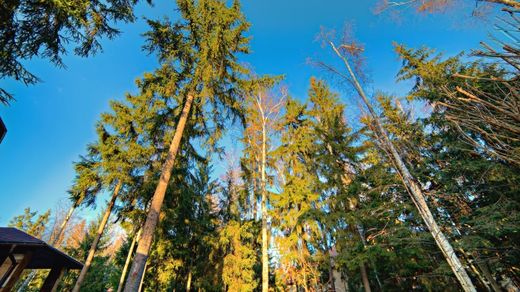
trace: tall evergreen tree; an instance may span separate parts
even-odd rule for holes
[[[351,84],[361,98],[368,111],[370,116],[373,120],[373,126],[383,150],[394,165],[400,176],[404,185],[411,195],[413,201],[435,240],[438,246],[444,255],[453,272],[459,281],[462,287],[466,291],[476,291],[471,279],[464,268],[453,247],[444,234],[437,223],[427,203],[423,192],[420,186],[411,173],[405,162],[388,136],[388,132],[383,126],[375,110],[360,83],[351,65],[351,61],[360,55],[360,50],[355,43],[346,43],[342,44],[338,48],[331,40],[329,43],[332,49],[341,60],[347,70],[347,74],[343,75],[344,81]]]
[[[136,255],[125,286],[125,291],[136,291],[142,276],[165,195],[181,140],[187,123],[193,128],[197,126],[205,129],[211,122],[217,139],[223,127],[224,120],[228,115],[235,116],[239,113],[240,106],[238,102],[240,98],[241,76],[247,71],[237,63],[237,54],[248,52],[247,44],[248,40],[244,35],[249,26],[241,13],[239,2],[234,2],[229,8],[223,1],[211,0],[192,1],[178,0],[177,5],[183,19],[175,23],[168,21],[149,21],[151,29],[146,35],[148,39],[147,48],[152,52],[156,52],[162,64],[161,70],[168,72],[169,78],[165,81],[163,90],[173,97],[177,97],[178,103],[183,105],[183,110],[180,116],[174,136],[168,150],[168,155],[161,169],[161,177],[158,183],[143,230],[143,234],[139,242]]]

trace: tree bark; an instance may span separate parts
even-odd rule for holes
[[[336,255],[335,249],[332,247],[329,251],[330,271],[331,283],[333,287],[333,291],[338,292],[345,292],[349,291],[348,287],[348,283],[345,282],[340,271],[337,269],[334,258]]]
[[[192,274],[191,267],[189,270],[187,282],[186,289],[187,292],[190,292],[191,288]]]
[[[65,229],[75,210],[82,202],[84,198],[84,194],[81,194],[81,195],[78,199],[69,210],[69,211],[63,221],[57,233],[53,239],[50,243],[50,245],[56,246],[60,244],[62,239],[62,233],[63,235]]]
[[[121,292],[123,288],[124,284],[124,280],[131,260],[136,242],[138,241],[142,231],[141,227],[134,237],[131,244],[125,263],[120,279],[118,286],[117,292]]]
[[[339,272],[336,268],[332,268],[332,273],[334,289],[335,292],[347,292],[348,290],[347,282],[346,284],[345,281],[344,281],[340,271]]]
[[[112,197],[108,205],[101,222],[98,228],[97,233],[91,246],[86,260],[78,278],[72,291],[75,292],[79,292],[82,284],[94,258],[95,253],[100,240],[103,234],[109,218],[116,200],[119,192],[123,182],[118,182],[113,192]]]
[[[261,182],[261,190],[262,194],[261,203],[262,229],[262,292],[268,292],[269,288],[269,278],[268,255],[268,249],[267,226],[267,216],[266,203],[267,199],[266,180],[266,127],[265,122],[263,122],[262,129],[262,147]]]
[[[152,241],[154,232],[159,219],[159,215],[165,196],[168,184],[184,130],[190,111],[191,106],[194,98],[190,93],[186,99],[175,133],[170,146],[166,160],[162,166],[161,175],[152,200],[143,229],[142,236],[138,244],[137,251],[131,269],[127,278],[124,291],[127,292],[133,292],[138,291],[141,277],[142,278]]]
[[[517,9],[520,9],[520,2],[519,2],[515,0],[486,0],[484,1],[489,2],[501,4]]]
[[[453,248],[441,230],[434,218],[427,204],[421,189],[412,176],[400,155],[389,138],[368,98],[357,79],[348,61],[338,50],[332,42],[329,43],[335,52],[343,61],[348,71],[351,81],[367,108],[374,122],[376,130],[376,134],[382,142],[384,148],[389,152],[388,157],[394,164],[397,171],[400,175],[403,184],[409,193],[411,198],[439,248],[442,252],[452,270],[462,287],[464,291],[476,291],[476,289]]]
[[[371,292],[371,289],[365,264],[363,263],[361,263],[360,266],[360,272],[365,292]]]

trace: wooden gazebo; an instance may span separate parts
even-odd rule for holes
[[[0,227],[0,292],[4,292],[11,291],[21,275],[24,269],[51,269],[40,290],[41,291],[55,291],[62,274],[67,270],[72,269],[81,269],[84,265],[71,257],[42,241],[22,231],[15,228],[8,228]]]

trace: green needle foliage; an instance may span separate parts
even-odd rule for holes
[[[85,57],[94,54],[102,49],[100,42],[101,38],[105,37],[111,39],[121,32],[113,25],[118,22],[133,22],[135,18],[133,9],[138,0],[111,0],[105,1],[81,0],[35,1],[29,0],[8,0],[0,2],[0,79],[12,78],[27,85],[41,81],[24,66],[23,62],[35,57],[47,59],[57,67],[65,67],[62,58],[67,52],[69,44],[74,44],[74,54]],[[7,90],[0,88],[0,102],[7,104],[14,98]]]

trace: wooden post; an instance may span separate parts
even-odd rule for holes
[[[63,267],[53,267],[47,276],[43,284],[40,289],[40,292],[48,292],[55,291],[63,274],[65,270]]]
[[[8,280],[4,287],[0,289],[0,292],[9,292],[14,286],[25,268],[29,262],[32,256],[32,252],[30,251],[25,254],[23,259],[17,265]]]

